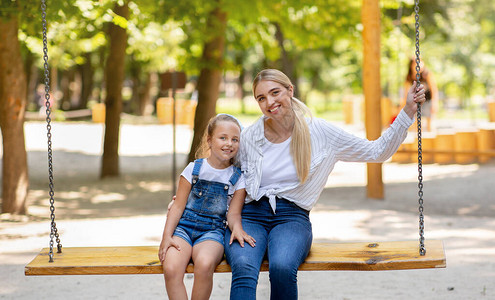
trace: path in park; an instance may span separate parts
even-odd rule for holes
[[[98,180],[103,132],[103,125],[83,123],[58,123],[53,126],[57,222],[63,246],[158,245],[165,220],[166,206],[171,196],[171,146],[171,126],[123,124],[120,150],[122,178]],[[452,165],[424,165],[425,189],[426,239],[443,239],[447,258],[447,269],[370,272],[299,272],[299,299],[495,299],[495,161],[486,164]],[[166,299],[162,275],[78,276],[24,277],[23,268],[36,254],[39,249],[48,245],[49,226],[47,200],[46,130],[42,123],[26,122],[26,139],[30,173],[29,218],[15,218],[3,215],[0,221],[0,299]],[[371,241],[416,240],[418,236],[416,165],[389,163],[383,165],[386,199],[382,201],[366,199],[365,176],[365,164],[338,163],[318,203],[311,213],[315,240],[328,241]],[[215,274],[212,299],[228,299],[230,284],[230,274]],[[192,133],[187,127],[178,127],[179,171],[183,167]],[[259,299],[269,299],[268,273],[261,273],[257,294]],[[192,275],[185,278],[189,292],[192,285]]]

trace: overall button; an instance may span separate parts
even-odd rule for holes
[[[199,196],[202,196],[202,192],[199,192]]]
[[[227,185],[225,185],[224,188],[226,190],[228,190],[229,186]]]

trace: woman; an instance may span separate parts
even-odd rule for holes
[[[309,218],[309,212],[316,202],[325,185],[327,178],[337,161],[382,162],[392,156],[407,135],[407,129],[412,123],[417,103],[422,104],[425,99],[424,90],[421,85],[415,94],[415,84],[409,91],[405,106],[389,129],[377,141],[370,141],[356,137],[338,128],[324,120],[305,118],[308,108],[301,102],[293,97],[294,87],[287,76],[278,70],[269,69],[259,72],[253,83],[253,92],[263,115],[257,122],[244,130],[241,135],[241,146],[239,151],[241,166],[245,178],[247,195],[242,213],[229,210],[229,214],[241,213],[243,229],[256,240],[256,246],[244,246],[234,242],[228,245],[231,238],[228,229],[225,238],[225,250],[227,259],[232,269],[231,299],[255,299],[257,282],[261,263],[266,254],[268,259],[271,290],[271,299],[297,299],[297,269],[308,255],[312,241],[312,230]]]

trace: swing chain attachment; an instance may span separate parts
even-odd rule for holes
[[[426,253],[424,242],[424,218],[423,209],[424,211],[423,202],[423,187],[422,164],[422,141],[421,118],[421,105],[417,105],[417,122],[418,144],[418,184],[419,192],[418,190],[419,201],[418,199],[419,207],[419,243],[420,241],[419,249],[420,256],[424,256]],[[416,86],[420,86],[420,58],[419,35],[419,0],[415,0],[415,45],[416,49],[415,53],[416,57]]]
[[[41,3],[43,35],[43,52],[44,66],[45,96],[46,118],[47,126],[48,160],[49,182],[50,209],[51,225],[50,239],[49,262],[53,262],[53,254],[54,238],[56,239],[57,245],[57,253],[62,253],[62,247],[55,221],[55,208],[53,174],[52,145],[51,136],[52,138],[51,129],[51,112],[50,89],[50,78],[48,60],[47,32],[46,9],[46,0],[42,0]]]

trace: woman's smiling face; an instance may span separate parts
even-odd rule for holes
[[[281,119],[291,113],[292,109],[291,99],[293,96],[293,87],[289,86],[288,88],[277,82],[268,80],[261,80],[257,85],[254,91],[254,95],[263,114],[268,117],[277,120]]]

